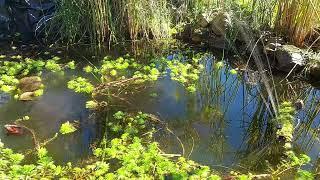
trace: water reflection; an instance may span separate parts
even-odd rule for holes
[[[63,122],[76,120],[80,121],[80,128],[76,133],[66,136],[60,137],[48,146],[49,151],[58,162],[76,161],[90,155],[90,146],[106,133],[103,122],[108,118],[112,118],[112,114],[117,110],[142,111],[157,115],[168,124],[173,133],[158,129],[155,139],[159,142],[164,150],[170,153],[182,153],[187,157],[201,163],[213,166],[235,166],[242,165],[252,169],[258,169],[265,164],[263,160],[267,160],[276,162],[279,158],[279,153],[275,137],[274,113],[269,106],[270,102],[268,93],[263,84],[259,83],[259,73],[253,70],[243,72],[239,71],[236,76],[229,73],[230,67],[226,66],[219,70],[215,69],[214,64],[217,60],[212,54],[207,54],[201,61],[205,68],[200,77],[197,93],[193,94],[188,93],[183,86],[167,77],[161,79],[130,98],[130,105],[122,102],[114,102],[113,107],[103,114],[93,116],[84,108],[87,97],[72,92],[66,88],[66,83],[74,74],[68,72],[64,75],[54,74],[43,75],[46,87],[44,96],[38,101],[25,103],[16,101],[0,95],[0,115],[2,119],[0,126],[9,123],[22,116],[28,115],[33,119],[25,125],[33,128],[42,141],[51,137],[56,133]],[[320,146],[319,139],[319,120],[320,102],[319,91],[300,81],[284,81],[280,78],[275,80],[272,92],[276,92],[278,102],[301,99],[305,102],[306,107],[300,111],[296,117],[300,119],[296,124],[295,146],[302,152],[308,153],[316,163]],[[6,136],[1,128],[0,133],[1,139],[6,145],[21,152],[33,147],[30,135],[20,137]],[[84,75],[75,71],[76,75]]]

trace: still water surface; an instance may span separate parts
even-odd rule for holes
[[[183,86],[172,80],[168,77],[164,77],[148,88],[130,98],[130,105],[115,110],[141,111],[154,114],[158,116],[167,123],[173,134],[163,133],[159,130],[155,137],[165,151],[169,153],[181,153],[193,160],[213,167],[220,166],[233,166],[240,163],[244,164],[254,151],[272,141],[265,136],[268,119],[271,118],[263,100],[268,99],[263,86],[258,80],[255,82],[251,80],[259,78],[256,72],[239,72],[236,76],[229,73],[230,68],[226,67],[217,73],[213,69],[213,64],[216,59],[212,56],[202,62],[206,67],[200,78],[198,90],[195,94],[188,93]],[[28,115],[32,119],[25,124],[34,130],[38,138],[43,141],[58,132],[60,125],[66,121],[79,121],[79,128],[77,132],[67,136],[60,137],[48,145],[49,152],[58,163],[64,163],[69,161],[78,162],[90,156],[90,147],[101,135],[101,129],[92,113],[85,108],[85,102],[90,98],[67,89],[66,84],[74,75],[84,75],[78,71],[67,71],[64,75],[52,73],[45,73],[42,78],[46,87],[44,95],[38,101],[28,102],[20,102],[5,94],[0,94],[0,127],[4,126],[23,116]],[[315,162],[318,158],[320,150],[319,138],[317,129],[319,125],[319,109],[320,91],[300,81],[290,82],[284,81],[280,83],[281,78],[274,78],[279,101],[302,99],[306,102],[306,107],[299,111],[296,130],[300,137],[296,136],[294,146],[297,151],[309,154]],[[19,152],[24,152],[34,146],[30,134],[21,136],[7,136],[3,128],[0,128],[0,139],[9,147]],[[259,161],[260,157],[256,155],[252,162]]]

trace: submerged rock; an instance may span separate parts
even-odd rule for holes
[[[0,106],[6,103],[10,100],[10,95],[6,93],[1,93],[0,91]]]
[[[8,135],[22,135],[23,133],[23,127],[18,125],[12,124],[14,125],[9,124],[5,124],[7,125],[4,125],[4,127],[6,130]]]
[[[19,80],[19,83],[18,88],[23,92],[32,92],[37,90],[41,88],[42,84],[41,78],[36,76],[33,76],[29,77],[25,77]]]
[[[24,93],[20,95],[19,100],[22,101],[30,101],[34,100],[35,94],[34,92],[24,92]]]

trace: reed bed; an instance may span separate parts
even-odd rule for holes
[[[57,0],[57,11],[50,26],[48,34],[52,37],[58,37],[69,43],[73,43],[84,39],[89,41],[94,44],[101,44],[106,41],[113,42],[121,40],[158,39],[163,39],[170,38],[175,29],[178,24],[195,23],[200,14],[213,12],[217,10],[222,10],[231,13],[232,17],[245,22],[251,27],[258,30],[270,30],[274,28],[279,32],[288,36],[288,40],[299,46],[303,45],[307,38],[312,37],[316,33],[315,29],[320,27],[320,0],[253,0],[116,0]]]
[[[58,0],[57,11],[48,34],[58,34],[61,39],[65,40],[69,43],[73,43],[79,40],[89,39],[91,43],[98,44],[108,41],[127,40],[127,39],[136,40],[140,38],[152,38],[157,39],[170,37],[171,18],[169,9],[167,4],[167,0],[120,0],[116,1],[108,0]]]
[[[278,10],[277,17],[275,23],[275,28],[282,33],[287,35],[288,39],[296,45],[303,46],[306,38],[311,36],[315,33],[314,30],[320,26],[320,0],[280,0],[278,4]]]

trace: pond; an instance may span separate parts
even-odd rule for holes
[[[160,128],[156,129],[155,140],[159,142],[161,148],[166,152],[174,154],[181,154],[195,161],[212,167],[216,169],[227,170],[231,168],[240,169],[253,168],[258,172],[263,170],[258,168],[261,160],[276,161],[276,157],[269,157],[275,154],[265,152],[265,147],[273,146],[272,142],[277,139],[270,139],[270,128],[268,128],[268,120],[272,119],[269,97],[265,87],[261,82],[259,72],[253,70],[230,72],[232,68],[229,63],[233,58],[225,58],[224,66],[218,71],[214,70],[214,64],[222,58],[211,53],[201,60],[205,70],[201,72],[196,93],[189,93],[185,87],[168,76],[164,76],[146,88],[129,97],[126,103],[122,102],[114,106],[107,112],[108,116],[119,110],[126,111],[140,111],[156,115],[163,121],[167,123],[167,127],[171,131],[164,131]],[[90,76],[79,70],[68,70],[64,74],[56,73],[43,73],[42,77],[45,87],[44,95],[35,101],[25,102],[18,101],[4,93],[0,93],[0,127],[12,123],[18,118],[27,115],[32,119],[24,124],[34,130],[39,140],[44,141],[52,137],[59,129],[61,124],[67,121],[79,121],[79,126],[76,132],[67,136],[57,138],[47,146],[50,154],[57,163],[76,162],[84,161],[92,154],[91,149],[98,141],[104,132],[100,117],[84,107],[89,96],[76,93],[67,88],[67,82],[75,76]],[[276,99],[280,102],[288,100],[295,101],[299,99],[304,101],[305,107],[297,112],[295,125],[294,150],[300,153],[307,153],[315,163],[319,156],[320,149],[319,134],[320,91],[299,80],[286,80],[281,76],[275,76],[267,81],[273,85],[272,91],[277,93]],[[4,128],[0,128],[0,139],[7,146],[19,152],[27,152],[34,147],[32,136],[28,133],[21,136],[7,136]],[[172,52],[164,55],[169,62],[178,52]],[[115,56],[120,53],[110,53]],[[86,54],[82,56],[91,59]],[[84,62],[79,66],[85,66]]]

